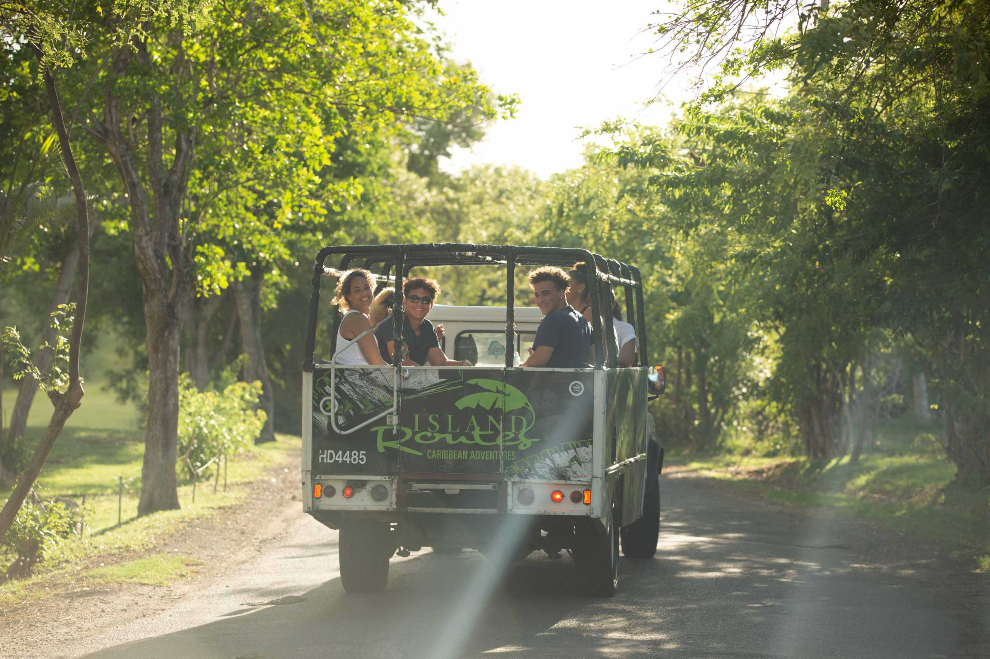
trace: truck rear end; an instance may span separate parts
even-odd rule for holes
[[[604,401],[595,382],[605,376],[590,369],[579,370],[430,367],[400,368],[398,387],[394,381],[396,369],[389,367],[318,367],[304,377],[304,399],[310,407],[305,417],[304,510],[334,529],[355,515],[397,524],[395,543],[399,549],[431,546],[484,548],[491,543],[498,515],[601,518],[604,481],[604,442],[595,442],[594,418],[604,419]]]

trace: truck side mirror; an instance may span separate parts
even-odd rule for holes
[[[651,366],[648,376],[648,393],[651,395],[659,395],[665,392],[665,374],[664,367],[661,365]]]

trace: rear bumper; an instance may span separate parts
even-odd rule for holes
[[[376,476],[313,476],[312,486],[306,494],[309,505],[305,507],[307,512],[384,513],[502,514],[598,517],[602,504],[601,480],[597,479],[590,481],[452,481],[447,477],[406,479]],[[343,496],[347,487],[349,496]]]

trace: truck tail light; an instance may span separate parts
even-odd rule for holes
[[[336,494],[336,490],[333,485],[327,484],[324,488],[324,494],[327,498],[331,498]]]
[[[522,505],[531,505],[535,500],[535,495],[532,489],[528,487],[524,487],[518,491],[517,496],[517,501]]]
[[[591,500],[592,492],[589,488],[583,491],[583,503],[586,505],[591,505]]]
[[[559,490],[554,490],[551,494],[551,498],[553,502],[558,503],[562,502],[564,498],[563,492]]]
[[[570,497],[571,502],[576,504],[581,502],[583,498],[583,494],[580,490],[576,490],[571,492]]]
[[[354,493],[353,487],[349,486],[345,486],[342,491],[342,494],[345,499],[349,499],[353,497]]]
[[[323,488],[322,484],[318,483],[314,485],[313,496],[314,498],[318,499],[322,497],[322,492]]]

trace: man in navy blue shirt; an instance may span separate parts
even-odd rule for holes
[[[440,292],[439,285],[435,280],[420,277],[407,280],[403,287],[403,339],[406,344],[408,354],[403,364],[409,366],[427,365],[438,366],[471,366],[470,360],[449,360],[440,346],[434,327],[426,317]],[[393,322],[390,315],[376,329],[375,334],[382,357],[388,364],[392,363],[395,347]]]
[[[589,322],[566,302],[565,295],[569,280],[566,272],[559,268],[548,266],[529,272],[529,278],[537,304],[544,314],[535,337],[532,354],[521,366],[526,367],[567,368],[589,368],[589,349],[591,341],[591,327]]]

